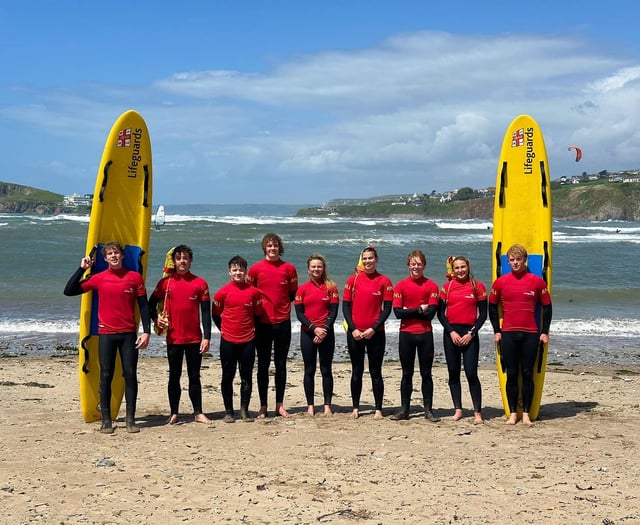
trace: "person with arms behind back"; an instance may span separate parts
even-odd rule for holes
[[[193,259],[193,250],[187,245],[177,245],[167,255],[170,259],[171,265],[165,268],[165,275],[157,284],[149,300],[151,315],[157,326],[166,333],[167,353],[169,368],[168,394],[170,409],[169,425],[179,422],[179,408],[181,393],[180,379],[182,371],[183,358],[186,358],[189,387],[188,391],[193,410],[195,422],[210,424],[211,420],[202,411],[202,391],[200,375],[201,371],[202,355],[209,351],[212,326],[210,312],[211,304],[208,285],[205,280],[190,272]],[[157,305],[164,300],[163,315],[158,315]]]
[[[485,285],[473,277],[469,260],[462,256],[449,257],[452,272],[446,274],[450,280],[441,287],[439,301],[438,318],[443,327],[443,343],[449,378],[448,383],[455,411],[452,418],[455,422],[463,417],[460,375],[463,361],[465,374],[468,382],[474,411],[474,424],[482,424],[483,420],[481,412],[482,402],[481,384],[478,376],[479,342],[478,332],[486,320],[487,314],[487,293]]]
[[[261,291],[264,313],[256,327],[257,373],[257,381],[260,400],[259,420],[268,416],[268,389],[272,347],[275,370],[276,414],[285,417],[290,417],[284,405],[287,371],[287,360],[291,339],[291,303],[294,299],[298,284],[297,272],[294,266],[280,258],[285,251],[282,240],[276,233],[268,233],[262,238],[263,259],[251,266],[247,275],[249,282]]]
[[[300,345],[304,363],[304,387],[307,403],[307,412],[310,416],[314,416],[314,385],[316,369],[316,362],[319,357],[323,388],[324,406],[324,413],[326,417],[332,414],[331,405],[334,385],[332,371],[332,364],[335,348],[335,342],[334,323],[337,316],[339,301],[339,292],[334,282],[328,278],[325,258],[319,254],[312,254],[307,261],[308,272],[310,276],[309,280],[298,288],[295,298],[295,310],[298,319],[301,323],[300,338]]]
[[[352,367],[351,384],[350,382],[353,409],[352,416],[356,420],[359,416],[365,353],[368,357],[369,368],[375,405],[374,419],[383,419],[382,409],[384,394],[384,381],[382,375],[382,367],[386,344],[385,323],[391,311],[393,296],[393,286],[391,280],[378,272],[376,267],[378,259],[377,252],[373,246],[368,246],[361,253],[361,257],[363,269],[350,276],[345,284],[343,295],[343,315],[347,325],[347,344]]]
[[[137,272],[123,267],[124,251],[119,242],[111,241],[103,244],[102,254],[108,266],[106,270],[90,274],[87,278],[81,279],[86,270],[93,266],[95,261],[89,256],[83,258],[79,267],[66,284],[63,294],[73,296],[92,291],[99,292],[98,311],[98,349],[100,368],[100,406],[102,418],[101,433],[112,434],[114,430],[111,418],[111,386],[115,370],[116,356],[120,353],[125,383],[126,417],[126,432],[135,433],[139,432],[139,426],[135,424],[135,416],[138,390],[137,367],[139,350],[147,348],[150,337],[151,323],[145,285],[141,275]],[[136,301],[138,305],[144,333],[137,335],[138,326],[135,313]]]
[[[519,391],[518,377],[520,371],[522,378],[522,423],[528,426],[533,425],[529,415],[534,392],[534,368],[539,344],[548,344],[552,312],[551,299],[545,280],[529,271],[527,265],[528,252],[521,244],[515,244],[507,250],[507,257],[511,272],[502,275],[493,282],[489,300],[489,316],[494,332],[494,341],[501,346],[501,358],[506,370],[506,394],[511,415],[505,423],[514,426],[519,419],[517,415]],[[542,311],[542,322],[540,328],[537,323],[536,312],[538,304]],[[502,327],[500,323],[498,305],[503,309]]]

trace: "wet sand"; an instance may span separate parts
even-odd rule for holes
[[[443,420],[435,424],[424,420],[418,391],[414,391],[413,415],[409,421],[374,420],[369,378],[365,375],[361,419],[351,420],[348,363],[335,363],[334,417],[307,417],[302,384],[302,363],[290,361],[286,402],[292,418],[273,417],[251,423],[223,424],[219,361],[206,358],[202,374],[205,413],[215,421],[210,427],[192,421],[184,371],[180,424],[168,426],[167,369],[165,359],[142,357],[139,367],[138,421],[142,427],[140,434],[127,434],[120,418],[113,436],[98,433],[99,423],[83,423],[79,409],[76,358],[62,357],[0,357],[0,495],[5,523],[211,523],[274,524],[519,523],[640,523],[637,477],[640,470],[640,366],[610,367],[549,367],[539,421],[531,428],[506,426],[494,367],[482,366],[485,425],[473,426],[468,390],[463,379],[464,419],[453,423],[445,366],[434,367],[434,409]],[[388,361],[383,368],[385,379],[385,416],[391,415],[399,405],[400,364]],[[316,382],[317,411],[321,413],[320,378]],[[254,414],[258,407],[255,382],[251,408]]]

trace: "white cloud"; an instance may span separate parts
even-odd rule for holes
[[[6,119],[42,128],[55,137],[90,135],[96,149],[100,149],[112,121],[135,100],[144,101],[136,107],[146,118],[152,137],[157,191],[164,202],[193,202],[201,195],[198,188],[209,183],[216,186],[214,201],[320,202],[336,197],[405,192],[427,192],[465,186],[479,187],[493,185],[498,152],[505,128],[517,114],[528,113],[538,120],[545,134],[553,177],[576,172],[566,146],[579,142],[585,154],[579,170],[626,168],[635,160],[630,151],[640,140],[635,130],[640,116],[640,67],[625,59],[606,55],[579,38],[530,35],[464,36],[435,32],[397,34],[374,47],[355,51],[336,51],[303,55],[262,72],[221,70],[179,72],[134,91],[118,86],[93,86],[33,97],[35,103],[27,107],[5,107],[0,113]],[[175,180],[188,181],[176,188]],[[85,159],[90,166],[96,154]]]

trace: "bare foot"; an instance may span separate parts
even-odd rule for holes
[[[307,415],[311,417],[313,417],[315,413],[315,410],[313,405],[308,405],[307,411]]]
[[[330,405],[324,405],[324,416],[327,417],[332,416],[333,414]]]
[[[374,420],[382,420],[384,417],[381,410],[376,410],[374,416]]]
[[[199,423],[206,424],[211,424],[214,422],[208,418],[204,413],[200,413],[200,414],[195,415],[195,421]]]
[[[178,414],[171,414],[170,418],[167,420],[167,424],[172,425],[173,425],[179,422],[179,418]]]
[[[516,425],[517,421],[517,413],[512,413],[510,417],[505,422],[506,425]]]
[[[524,412],[523,411],[522,417],[522,421],[523,425],[530,427],[534,425],[530,418],[528,413]]]
[[[475,412],[474,415],[474,419],[473,424],[475,425],[479,425],[484,423],[484,421],[480,412]]]
[[[455,409],[455,412],[451,419],[454,421],[457,421],[463,418],[463,413],[462,409]]]
[[[257,419],[265,419],[267,416],[267,406],[261,406],[257,415]]]
[[[355,409],[355,407],[352,411],[352,419],[358,419],[359,417],[359,409]]]
[[[276,412],[282,417],[287,418],[291,417],[291,416],[284,407],[285,406],[281,403],[280,403],[276,405]]]

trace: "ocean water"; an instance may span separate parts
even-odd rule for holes
[[[165,225],[151,233],[147,286],[150,292],[160,277],[165,254],[170,247],[183,242],[194,249],[193,272],[207,279],[212,292],[228,281],[227,260],[236,254],[242,255],[251,264],[263,257],[260,245],[263,234],[273,231],[283,238],[285,245],[284,259],[298,267],[300,283],[307,279],[306,260],[313,251],[327,256],[330,275],[341,287],[355,265],[359,251],[367,244],[375,245],[379,254],[379,270],[396,282],[407,276],[406,255],[414,249],[422,249],[428,257],[426,274],[440,285],[444,282],[446,256],[459,253],[470,258],[475,277],[489,286],[491,274],[491,222],[471,220],[300,218],[293,216],[301,206],[211,205],[175,206],[165,205]],[[640,278],[635,266],[640,247],[640,223],[618,222],[557,222],[553,224],[553,316],[549,362],[566,364],[640,364]],[[63,287],[84,254],[88,217],[0,215],[0,237],[3,249],[0,267],[0,355],[47,355],[76,352],[80,300],[62,295]],[[399,323],[392,315],[387,323],[387,359],[397,359],[397,334]],[[494,362],[490,325],[487,321],[481,332],[481,361]],[[337,325],[337,360],[346,359],[346,337]],[[154,336],[147,355],[164,356],[163,339]],[[443,362],[440,325],[434,320],[437,361]],[[300,359],[298,344],[299,324],[295,319],[291,358]],[[214,329],[213,354],[217,357],[218,337]]]

